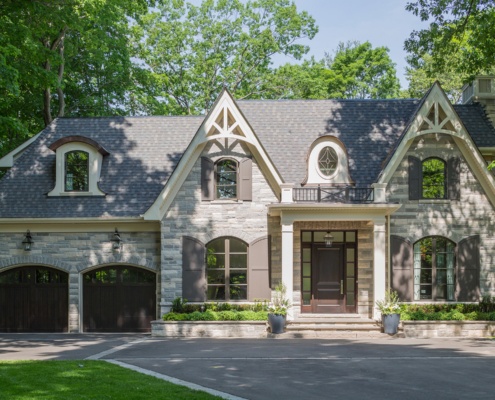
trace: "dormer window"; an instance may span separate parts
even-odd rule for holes
[[[49,148],[56,152],[56,179],[55,188],[47,194],[50,196],[101,196],[106,194],[98,188],[98,183],[100,179],[101,169],[103,157],[109,154],[105,149],[92,139],[80,136],[72,136],[57,140]]]
[[[318,166],[322,174],[328,177],[333,175],[337,169],[338,160],[338,156],[334,148],[330,147],[331,146],[326,146],[320,151],[318,159]]]
[[[353,183],[349,173],[347,152],[343,143],[337,138],[333,136],[322,136],[311,144],[307,161],[307,178],[301,183],[304,185],[350,185]]]
[[[89,153],[82,151],[73,151],[65,153],[65,192],[88,192],[89,188],[88,184],[89,178]]]

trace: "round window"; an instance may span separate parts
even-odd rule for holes
[[[337,166],[338,160],[338,156],[334,148],[329,146],[325,146],[320,152],[318,158],[318,167],[322,174],[328,177],[335,173]]]

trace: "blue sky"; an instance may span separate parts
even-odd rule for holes
[[[294,0],[299,10],[306,10],[316,21],[320,31],[313,40],[303,41],[312,48],[308,56],[314,55],[316,59],[323,59],[325,52],[333,54],[339,42],[344,42],[356,40],[362,42],[369,41],[374,47],[385,46],[389,48],[390,57],[396,65],[397,73],[403,88],[408,88],[404,75],[407,64],[405,60],[407,53],[403,50],[404,42],[413,30],[417,30],[427,27],[427,23],[421,22],[419,18],[404,9],[409,0]],[[292,59],[276,57],[275,63],[296,62]]]

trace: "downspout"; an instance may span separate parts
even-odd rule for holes
[[[391,273],[390,256],[391,252],[390,245],[390,215],[389,215],[385,218],[387,218],[387,258],[386,262],[387,266],[387,288],[390,292],[391,286]]]

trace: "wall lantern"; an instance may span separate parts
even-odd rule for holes
[[[32,239],[32,237],[29,230],[28,229],[25,235],[25,238],[22,243],[24,246],[24,250],[27,251],[31,251],[32,244],[34,243]]]
[[[331,247],[333,242],[334,238],[330,233],[328,230],[324,237],[325,247]]]
[[[113,249],[115,250],[119,250],[122,246],[123,241],[121,238],[117,228],[115,228],[115,233],[114,231],[113,237],[111,241],[113,242]]]

